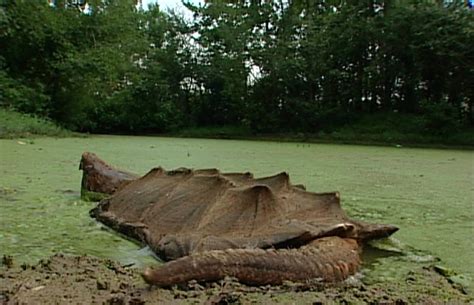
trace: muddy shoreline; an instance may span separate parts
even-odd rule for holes
[[[21,264],[8,258],[4,259],[0,269],[0,304],[152,304],[323,304],[466,304],[474,300],[431,267],[423,267],[408,272],[403,281],[395,283],[384,283],[368,285],[354,278],[336,286],[322,286],[316,283],[287,283],[281,286],[248,287],[230,279],[216,283],[200,284],[191,282],[184,286],[170,289],[163,289],[148,286],[141,278],[140,271],[132,266],[124,266],[114,261],[87,256],[72,256],[57,254],[32,265]]]

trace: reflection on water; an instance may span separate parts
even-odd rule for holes
[[[365,280],[396,279],[398,274],[411,268],[441,259],[441,263],[470,276],[474,275],[473,253],[474,219],[473,200],[474,196],[473,173],[474,164],[472,152],[463,151],[380,147],[307,144],[268,142],[105,136],[63,139],[41,138],[20,146],[16,140],[0,140],[0,254],[13,255],[17,260],[32,262],[58,251],[73,254],[86,254],[115,259],[125,264],[143,265],[157,263],[148,250],[107,230],[90,218],[88,212],[95,204],[80,201],[79,194],[81,174],[77,167],[82,151],[92,151],[118,167],[143,174],[158,164],[168,169],[180,167],[209,168],[216,167],[228,172],[251,171],[258,177],[284,171],[288,172],[294,184],[305,184],[309,191],[325,192],[337,190],[341,192],[343,206],[353,218],[371,222],[390,223],[401,227],[392,240],[400,243],[365,251]]]

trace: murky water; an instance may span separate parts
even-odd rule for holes
[[[269,175],[287,170],[293,182],[305,184],[308,190],[320,192],[337,190],[341,192],[344,207],[352,217],[369,221],[396,224],[402,229],[394,235],[391,247],[408,249],[409,255],[387,256],[383,252],[369,251],[366,272],[373,280],[396,279],[397,273],[419,264],[431,263],[439,258],[443,264],[474,279],[474,153],[466,151],[376,147],[243,141],[107,136],[95,136],[87,138],[74,138],[62,139],[42,138],[31,141],[0,140],[0,254],[11,254],[19,260],[32,262],[58,251],[73,254],[87,254],[116,259],[124,263],[148,264],[154,261],[147,251],[102,227],[87,215],[93,204],[80,201],[79,194],[81,174],[77,167],[82,151],[91,151],[118,167],[143,174],[158,164],[169,169],[183,166],[197,168],[217,167],[224,171],[251,171],[257,176]]]

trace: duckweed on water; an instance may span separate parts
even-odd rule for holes
[[[88,211],[95,205],[80,200],[81,172],[77,169],[82,151],[91,151],[120,168],[143,174],[158,164],[168,169],[180,167],[208,168],[213,167],[232,172],[252,171],[257,177],[287,171],[295,184],[304,183],[309,191],[325,192],[337,190],[341,192],[343,206],[353,218],[372,222],[391,223],[400,227],[394,238],[399,255],[376,255],[373,260],[368,259],[364,271],[367,281],[396,281],[400,274],[412,268],[434,263],[445,265],[468,278],[474,278],[474,267],[472,263],[474,223],[473,206],[474,191],[472,183],[474,161],[472,152],[466,151],[313,144],[242,141],[110,136],[96,136],[88,138],[66,138],[62,139],[38,138],[34,143],[18,144],[16,140],[0,140],[0,254],[12,255],[18,261],[34,262],[58,251],[77,255],[88,254],[117,260],[123,263],[140,265],[155,263],[148,250],[140,250],[140,246],[106,230],[89,217]]]

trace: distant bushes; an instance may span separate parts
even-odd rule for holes
[[[474,48],[474,15],[459,2],[446,6],[430,1],[236,1],[208,1],[201,7],[186,4],[196,17],[192,22],[185,22],[182,17],[160,11],[158,5],[146,10],[136,10],[132,0],[90,1],[90,10],[85,14],[72,5],[51,7],[44,1],[3,1],[0,5],[0,107],[6,107],[48,118],[72,130],[108,133],[153,133],[200,130],[206,133],[221,128],[232,129],[231,133],[293,133],[334,135],[386,135],[385,139],[405,136],[448,138],[471,130],[474,123]]]

